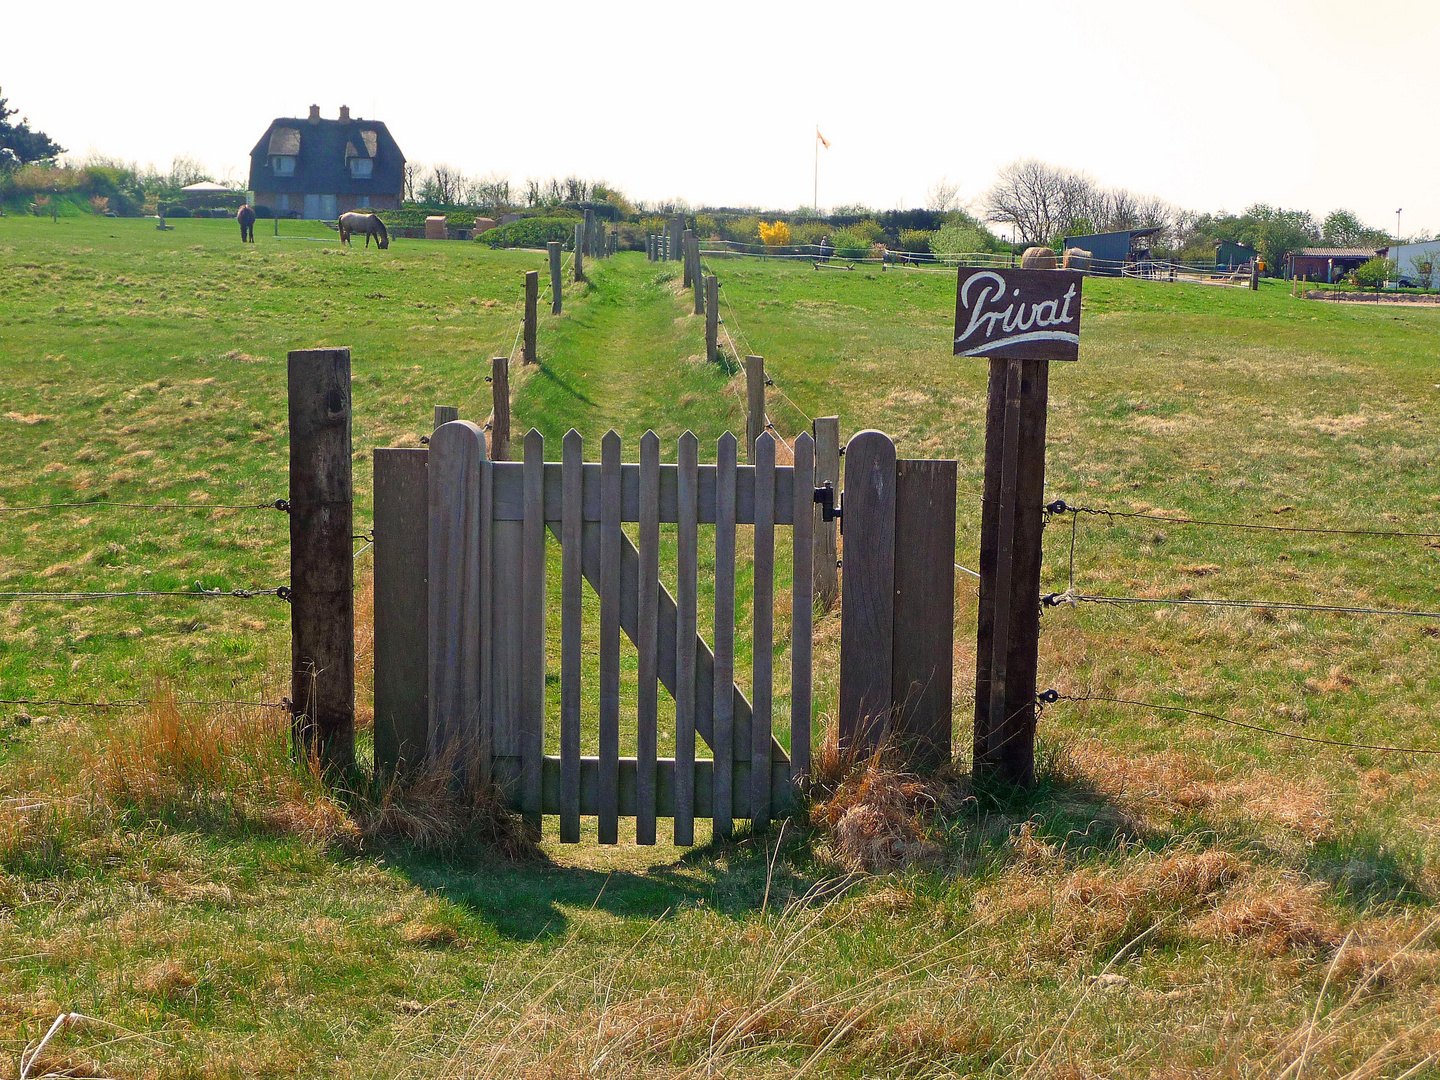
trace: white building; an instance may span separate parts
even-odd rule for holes
[[[1396,261],[1402,286],[1428,288],[1440,287],[1440,239],[1416,243],[1398,244],[1381,250],[1380,254]],[[1428,262],[1432,268],[1427,273],[1423,264]]]

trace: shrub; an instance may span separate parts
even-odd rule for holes
[[[170,218],[187,218],[191,217],[191,212],[189,208],[181,203],[164,208],[162,216]]]
[[[996,246],[995,238],[985,230],[965,225],[947,225],[931,235],[929,250],[938,255],[951,255],[994,251]]]
[[[271,207],[262,205],[256,205],[254,209],[257,219],[273,219],[275,215],[274,211]]]
[[[789,225],[785,221],[781,220],[770,223],[760,222],[758,228],[761,241],[767,246],[785,246],[791,243],[791,233]]]
[[[725,240],[740,243],[754,243],[760,239],[760,219],[753,215],[745,215],[726,220],[719,223],[721,237]]]
[[[574,239],[575,218],[544,217],[523,219],[485,232],[477,238],[495,248],[509,248],[518,247],[543,248],[549,242],[565,243]]]
[[[898,235],[899,246],[902,251],[920,253],[928,253],[931,249],[932,233],[926,230],[912,229],[902,229]]]
[[[1364,263],[1353,272],[1355,280],[1359,287],[1380,289],[1385,283],[1396,276],[1398,267],[1395,260],[1377,256]]]
[[[841,258],[856,259],[870,257],[873,241],[866,231],[853,228],[834,231],[831,235],[831,242],[835,249],[835,255]]]
[[[824,238],[830,234],[830,227],[822,222],[803,222],[791,226],[792,244],[818,246]]]

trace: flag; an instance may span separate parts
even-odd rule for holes
[[[816,132],[816,137],[823,146],[827,149],[829,149],[831,145],[820,132],[817,125]]]

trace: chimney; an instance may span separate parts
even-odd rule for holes
[[[340,123],[345,124],[350,122],[350,113],[347,105],[341,105],[339,111],[339,119]]]
[[[318,105],[312,104],[309,111],[309,122],[313,124],[317,123],[321,120],[320,113],[320,109]]]

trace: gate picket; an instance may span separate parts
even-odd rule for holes
[[[693,844],[694,778],[696,695],[697,567],[698,513],[698,438],[687,430],[680,438],[678,448],[676,683],[675,695],[676,713],[675,757],[676,769],[676,801],[674,819],[674,843],[679,847]]]
[[[600,631],[599,760],[599,808],[598,837],[601,844],[618,844],[619,725],[621,562],[621,438],[612,428],[602,439]]]
[[[712,745],[715,764],[713,787],[713,835],[718,838],[729,838],[733,830],[733,765],[735,589],[735,553],[736,531],[735,482],[738,442],[733,433],[727,432],[720,438],[717,449],[716,487],[714,654]]]
[[[812,696],[813,608],[813,516],[812,512],[815,483],[815,444],[809,433],[801,433],[794,442],[792,617],[791,644],[791,780],[793,786],[810,771]]]
[[[581,677],[582,550],[582,516],[583,437],[573,428],[564,437],[562,447],[562,559],[561,748],[561,807],[560,838],[562,843],[574,843],[580,840]]]
[[[770,745],[772,737],[773,677],[774,506],[775,486],[775,438],[766,430],[756,439],[753,610],[753,686],[750,787],[753,830],[759,831],[768,826],[770,818]]]
[[[656,768],[658,724],[658,641],[659,539],[659,462],[660,440],[653,431],[647,431],[640,441],[639,546],[640,561],[637,634],[638,668],[636,819],[637,844],[650,845],[656,843]]]
[[[546,535],[544,517],[544,439],[540,432],[532,428],[524,438],[524,465],[525,515],[523,525],[523,593],[522,634],[523,638],[522,711],[520,728],[522,764],[521,806],[527,821],[537,828],[541,825],[542,781],[542,763],[544,748],[545,671]]]

